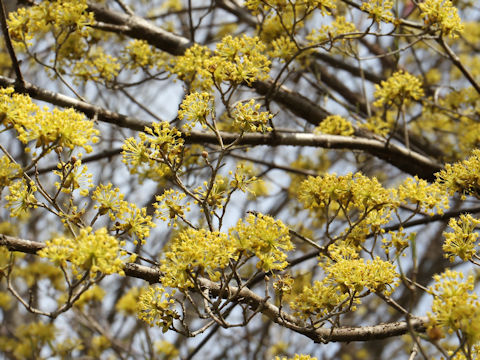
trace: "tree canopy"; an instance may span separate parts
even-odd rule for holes
[[[473,0],[109,0],[40,0],[0,1],[3,38],[0,48],[0,353],[8,359],[73,359],[325,359],[407,358],[480,359],[480,324],[478,230],[480,222],[480,7]]]

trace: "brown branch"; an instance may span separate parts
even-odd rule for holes
[[[240,288],[232,286],[223,286],[207,279],[199,277],[197,280],[200,288],[207,289],[211,295],[247,304],[252,310],[260,312],[279,325],[287,327],[310,338],[316,342],[334,342],[365,341],[374,340],[403,335],[409,331],[409,325],[404,321],[388,323],[370,326],[354,327],[323,328],[315,329],[304,325],[302,321],[297,318],[282,311],[276,306],[247,288]],[[5,246],[11,251],[18,251],[33,254],[45,247],[44,243],[20,239],[0,234],[0,246]],[[145,280],[152,284],[160,282],[161,274],[159,270],[134,263],[126,263],[124,269],[125,275]],[[427,317],[415,317],[410,319],[410,324],[416,332],[424,332],[426,328]]]
[[[95,4],[89,3],[89,10],[93,12],[97,20],[107,22],[117,26],[111,29],[106,30],[144,40],[153,46],[174,55],[182,55],[190,45],[194,45],[186,38],[172,34],[137,16],[130,16],[126,14],[117,12]],[[272,91],[274,84],[272,80],[266,81],[256,81],[249,85],[261,95],[271,94],[270,98],[277,103],[285,106],[294,114],[314,125],[321,123],[330,113],[315,102],[300,94],[289,89],[285,85],[280,86]],[[331,76],[324,74],[325,78],[324,80],[328,81],[328,85],[332,87],[351,103],[359,106],[361,111],[366,112],[366,105],[361,97],[350,91],[338,81]],[[374,137],[366,131],[357,129],[355,134],[367,137]],[[343,70],[351,71],[351,67],[344,65]],[[421,149],[425,147],[422,141],[418,141]],[[321,56],[322,60],[327,61],[326,57]],[[411,133],[410,138],[417,138]],[[334,61],[329,59],[330,63]]]
[[[186,50],[193,44],[188,39],[168,32],[156,26],[144,19],[138,16],[131,16],[108,9],[90,2],[88,10],[93,12],[97,21],[101,21],[107,23],[118,25],[113,29],[105,28],[106,31],[110,31],[127,35],[137,39],[145,40],[151,45],[172,55],[183,55]],[[318,125],[329,113],[320,107],[315,103],[302,95],[291,91],[284,86],[282,86],[274,92],[272,99],[288,107],[294,114],[303,118],[314,125]],[[265,95],[270,89],[273,83],[272,81],[257,81],[251,85],[260,94]]]
[[[134,118],[110,111],[95,105],[58,93],[44,89],[27,82],[22,86],[17,85],[14,79],[0,76],[0,86],[5,87],[13,86],[18,93],[27,94],[35,99],[44,101],[57,106],[68,108],[72,108],[83,113],[90,118],[96,118],[97,120],[117,125],[118,126],[135,130],[140,131],[144,130],[145,126],[149,126],[151,124]]]
[[[441,37],[437,40],[440,45],[441,45],[448,55],[454,64],[462,73],[479,94],[480,94],[480,84],[476,81],[474,77],[462,63],[460,59],[448,45],[442,37]]]
[[[146,41],[151,45],[173,55],[181,55],[193,44],[186,38],[173,34],[154,25],[150,22],[138,16],[134,15],[133,16],[108,9],[89,1],[88,10],[94,12],[96,21],[101,21],[107,23],[124,26],[118,31],[121,33],[137,39],[142,39]]]
[[[383,160],[412,175],[417,175],[422,178],[431,181],[435,179],[434,174],[441,169],[442,165],[414,151],[392,144],[387,145],[384,140],[331,135],[316,135],[308,133],[273,133],[267,134],[251,133],[245,134],[238,140],[239,134],[233,133],[220,133],[224,144],[232,144],[235,140],[237,145],[302,146],[308,146],[335,149],[363,150]],[[27,94],[36,99],[45,101],[58,106],[71,107],[83,113],[88,117],[119,126],[139,131],[143,131],[150,123],[131,117],[107,110],[103,108],[61,94],[46,90],[26,82],[24,86],[20,89],[16,86],[18,92]],[[204,143],[219,144],[216,134],[197,131],[193,131],[188,135],[184,135],[185,141],[189,143]],[[15,86],[15,80],[0,76],[0,86]]]
[[[11,60],[15,72],[17,84],[24,85],[24,80],[20,68],[11,40],[8,29],[7,19],[6,21],[7,13],[4,4],[4,0],[0,0],[0,20],[1,26],[5,41],[5,44]]]
[[[422,155],[405,148],[392,144],[386,145],[385,141],[381,140],[333,135],[317,135],[309,133],[274,133],[268,134],[252,133],[244,134],[242,138],[238,141],[238,134],[232,133],[221,133],[224,144],[229,144],[237,140],[237,145],[260,145],[279,146],[284,145],[297,146],[308,146],[335,149],[363,150],[379,158],[384,160],[409,174],[416,175],[429,181],[435,180],[434,174],[442,169],[442,165]],[[215,134],[197,131],[192,131],[190,135],[185,137],[186,142],[195,143],[216,143],[216,139]]]

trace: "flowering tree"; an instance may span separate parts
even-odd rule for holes
[[[474,0],[277,0],[145,1],[29,0],[8,13],[2,0],[1,21],[4,39],[0,61],[0,329],[0,351],[7,358],[214,358],[282,359],[345,358],[413,358],[476,359],[480,353],[480,302],[475,295],[478,239],[480,184],[480,126],[479,7]]]

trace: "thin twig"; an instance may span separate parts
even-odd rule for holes
[[[0,0],[0,21],[5,41],[6,47],[12,62],[12,66],[15,72],[17,85],[21,85],[22,89],[25,84],[20,68],[11,40],[8,29],[8,26],[6,18],[6,9],[3,0]]]

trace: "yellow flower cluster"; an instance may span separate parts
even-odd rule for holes
[[[233,127],[243,132],[265,132],[272,131],[272,127],[268,126],[269,120],[273,119],[273,114],[267,112],[263,112],[259,111],[261,106],[259,103],[255,104],[255,100],[251,99],[243,105],[241,102],[237,103],[232,111],[233,121]]]
[[[330,14],[329,10],[337,8],[334,0],[318,0],[298,1],[294,3],[287,0],[245,0],[245,6],[254,14],[258,14],[260,10],[267,10],[273,8],[277,10],[290,8],[293,5],[300,7],[305,12],[316,8],[320,9],[322,15],[328,15]],[[302,13],[301,11],[298,13]]]
[[[272,49],[268,52],[269,56],[273,59],[278,59],[283,62],[290,60],[299,50],[298,46],[292,41],[290,37],[282,35],[272,41],[271,44]]]
[[[303,203],[305,208],[313,210],[321,209],[334,202],[340,205],[345,211],[354,209],[365,212],[391,205],[393,200],[391,191],[383,188],[376,178],[369,178],[359,173],[354,174],[350,173],[344,176],[338,176],[335,174],[327,174],[323,176],[315,177],[310,177],[301,184],[298,197],[299,201]]]
[[[398,205],[395,189],[384,189],[376,178],[368,178],[360,173],[338,176],[334,174],[328,174],[318,177],[310,177],[300,184],[297,197],[304,207],[309,210],[315,219],[328,217],[330,222],[336,217],[346,218],[348,223],[343,232],[336,237],[352,246],[357,246],[364,242],[368,234],[377,233],[383,233],[382,226],[390,221],[392,210],[396,209]]]
[[[92,180],[92,174],[88,173],[88,169],[87,166],[81,166],[81,159],[76,159],[75,161],[63,162],[58,163],[57,166],[59,170],[54,170],[55,174],[60,177],[60,182],[55,182],[55,186],[64,193],[71,194],[74,190],[80,189],[80,195],[84,196],[88,196],[89,188],[93,187]]]
[[[226,177],[221,175],[217,175],[212,185],[208,182],[204,181],[202,185],[194,189],[194,193],[204,202],[211,208],[212,214],[215,208],[222,208],[227,199],[228,181]],[[197,203],[197,201],[194,202]]]
[[[20,175],[21,171],[21,166],[13,162],[5,155],[0,158],[0,191],[4,186],[9,186],[14,179]]]
[[[163,287],[151,286],[142,291],[140,295],[137,310],[137,317],[146,322],[151,326],[161,326],[164,333],[168,331],[173,324],[174,320],[179,318],[179,314],[172,308],[175,302],[172,296],[176,293],[174,289],[172,294],[167,293]]]
[[[112,82],[119,72],[121,68],[121,65],[116,57],[106,54],[102,47],[95,45],[88,51],[88,56],[84,56],[82,61],[75,62],[73,69],[73,73],[76,78],[85,82],[91,80],[98,82]]]
[[[72,149],[76,147],[82,147],[88,152],[92,151],[91,145],[87,145],[88,142],[97,143],[99,131],[94,128],[94,121],[86,120],[84,115],[79,113],[72,109],[60,110],[55,107],[51,113],[46,107],[42,110],[35,104],[31,100],[28,95],[15,94],[13,88],[2,88],[0,91],[0,113],[4,113],[5,115],[2,125],[8,128],[14,128],[18,133],[17,138],[25,144],[34,141],[36,146],[48,151],[55,147],[60,147]]]
[[[401,252],[408,247],[409,241],[413,241],[416,236],[415,232],[410,233],[408,237],[401,227],[398,231],[389,231],[388,234],[390,237],[390,239],[386,238],[381,239],[383,243],[382,247],[384,248],[386,254],[389,255],[390,251],[390,246],[396,249],[397,253]]]
[[[139,239],[143,245],[147,237],[149,236],[151,228],[156,227],[152,220],[152,216],[148,215],[146,208],[138,208],[135,203],[130,203],[124,200],[124,196],[117,187],[112,189],[113,185],[110,183],[106,185],[101,184],[92,192],[92,199],[98,203],[93,206],[98,210],[96,217],[108,214],[111,221],[115,221],[114,230],[121,233],[130,235],[133,239],[133,243],[137,244]]]
[[[398,109],[390,110],[389,108],[385,113],[381,114],[375,114],[367,119],[367,123],[362,123],[360,126],[370,131],[382,136],[387,136],[393,128],[395,124],[398,119]]]
[[[135,39],[130,41],[124,50],[120,61],[125,64],[126,68],[134,70],[136,72],[140,68],[148,70],[153,69],[162,69],[166,66],[167,60],[167,52],[159,51],[150,45],[144,40],[139,40]]]
[[[65,283],[63,274],[61,269],[53,264],[41,261],[36,261],[28,263],[26,266],[16,268],[16,276],[21,277],[24,282],[30,287],[34,286],[42,280],[47,279],[54,289],[62,291],[65,291]]]
[[[193,286],[192,280],[195,270],[207,275],[214,281],[218,281],[221,275],[220,271],[226,268],[229,264],[229,260],[234,257],[235,249],[234,244],[228,240],[227,235],[217,231],[213,232],[203,229],[197,230],[190,228],[181,232],[175,237],[170,245],[170,249],[166,252],[160,269],[164,275],[162,279],[162,284],[166,286],[182,288]]]
[[[66,267],[68,262],[70,263],[74,274],[81,278],[80,271],[88,271],[91,278],[97,277],[98,273],[107,274],[117,273],[124,276],[123,263],[120,257],[126,255],[119,247],[125,244],[119,241],[114,237],[109,235],[106,228],[101,228],[94,232],[92,228],[88,227],[80,230],[79,234],[76,238],[58,237],[46,242],[46,247],[38,252],[39,256],[46,258],[58,265]]]
[[[434,276],[435,284],[429,288],[430,293],[434,296],[432,307],[433,314],[429,314],[430,322],[430,327],[437,326],[443,328],[449,333],[457,333],[458,336],[462,336],[460,340],[463,340],[471,346],[476,342],[480,341],[480,304],[474,291],[475,281],[474,276],[469,276],[465,282],[463,279],[463,274],[450,270],[446,270],[443,274]]]
[[[85,53],[87,45],[85,39],[89,35],[92,30],[89,26],[93,24],[94,20],[93,13],[86,12],[87,6],[87,0],[57,0],[55,1],[44,1],[29,7],[21,7],[15,12],[10,13],[8,22],[10,35],[15,45],[21,48],[30,46],[32,42],[31,40],[47,33],[51,33],[58,43],[64,45],[59,47],[62,51],[60,56],[71,59],[79,58]]]
[[[99,215],[103,215],[108,214],[111,221],[115,221],[115,219],[122,218],[124,214],[128,212],[129,204],[123,200],[124,194],[120,193],[120,189],[116,188],[112,189],[113,184],[109,183],[106,185],[100,184],[95,189],[92,194],[92,200],[98,202],[98,204],[94,205],[94,209],[98,210]]]
[[[160,180],[171,173],[171,169],[180,165],[184,146],[184,141],[181,136],[181,132],[175,128],[170,126],[169,122],[153,123],[151,127],[146,127],[144,132],[139,133],[140,141],[130,138],[126,139],[123,147],[123,162],[128,166],[131,173],[135,174],[137,173],[145,177]]]
[[[45,344],[52,344],[56,337],[56,326],[52,323],[43,323],[39,321],[35,322],[21,324],[14,330],[14,335],[9,335],[12,340],[12,348],[7,350],[17,359],[32,357],[30,356],[40,353],[42,348]]]
[[[378,23],[382,22],[380,21],[392,22],[394,18],[391,10],[393,6],[393,0],[369,0],[361,4],[361,9],[369,13],[369,17]]]
[[[326,277],[322,280],[314,282],[312,286],[305,286],[302,292],[295,297],[290,305],[297,315],[303,318],[322,318],[333,312],[349,309],[356,310],[356,306],[350,307],[350,304],[356,304],[360,302],[358,296],[365,288],[372,292],[390,294],[398,284],[398,275],[393,264],[378,258],[366,261],[358,258],[357,252],[350,246],[343,244],[339,246],[332,245],[331,250],[331,258],[326,258],[318,265],[323,268]]]
[[[105,289],[100,286],[96,285],[92,286],[88,290],[81,294],[81,295],[75,303],[74,305],[76,308],[83,309],[86,305],[94,303],[100,303],[103,299],[105,297],[106,293]],[[64,294],[65,298],[67,298],[68,294]]]
[[[455,38],[463,31],[464,27],[458,14],[457,10],[453,5],[451,0],[426,0],[418,5],[421,11],[421,15],[427,27],[429,27],[434,31],[440,31],[442,35],[447,35],[453,38]]]
[[[350,136],[354,134],[354,129],[351,123],[347,120],[341,116],[337,115],[330,115],[323,120],[314,130],[314,134],[320,133],[346,136]]]
[[[194,92],[187,95],[180,105],[180,109],[178,112],[178,119],[188,121],[183,127],[187,130],[191,130],[195,125],[198,122],[205,128],[208,120],[206,119],[210,116],[215,114],[214,103],[214,97],[207,92]]]
[[[376,89],[374,96],[377,100],[374,102],[374,106],[380,107],[384,105],[388,106],[393,104],[400,106],[404,104],[407,105],[413,100],[419,100],[424,94],[421,81],[416,77],[402,70],[396,72],[385,81],[381,81],[381,85],[375,85]]]
[[[178,359],[179,357],[179,351],[176,346],[172,343],[165,340],[159,340],[154,343],[155,351],[157,353],[162,355],[165,360],[171,360]]]
[[[328,266],[324,266],[324,270],[328,273],[328,277],[342,288],[343,292],[355,293],[359,293],[365,288],[373,292],[385,292],[388,296],[397,284],[396,279],[398,275],[395,269],[394,265],[377,257],[373,260],[369,260],[365,263],[364,259],[340,259],[336,262]],[[391,286],[389,290],[385,291],[387,286]]]
[[[356,32],[357,30],[355,24],[346,20],[345,16],[337,16],[334,21],[329,24],[323,26],[319,29],[313,29],[305,38],[310,41],[311,44],[321,44],[329,40],[333,42],[339,41],[343,44],[345,43],[345,39],[342,35]]]
[[[444,96],[438,97],[435,102],[425,103],[423,107],[421,117],[416,121],[411,123],[411,127],[417,134],[428,133],[435,137],[430,138],[431,143],[436,143],[438,148],[444,149],[444,153],[449,153],[448,161],[455,161],[466,156],[480,144],[480,128],[475,118],[475,115],[479,109],[478,94],[473,87],[469,86],[458,90],[450,92]],[[470,69],[479,68],[476,64],[470,67],[464,63]],[[451,73],[451,78],[455,76]],[[459,115],[452,116],[455,113]]]
[[[0,309],[2,309],[2,311],[7,311],[11,309],[13,305],[13,300],[11,296],[8,292],[4,291],[0,291]],[[0,342],[1,344],[1,339]]]
[[[235,238],[238,251],[245,251],[253,254],[260,260],[257,264],[257,268],[261,269],[266,272],[274,270],[283,270],[288,264],[286,260],[287,256],[287,252],[295,249],[290,239],[289,230],[280,220],[275,221],[272,217],[260,214],[249,214],[244,221],[239,220],[236,226],[229,230],[231,240]]]
[[[147,215],[147,210],[145,207],[141,208],[138,208],[135,203],[128,203],[128,208],[127,213],[122,216],[120,221],[118,216],[115,224],[114,229],[123,233],[126,233],[133,238],[133,243],[136,245],[140,239],[141,244],[145,244],[145,240],[150,234],[150,229],[156,226],[152,221],[152,216]]]
[[[213,53],[206,47],[195,44],[186,51],[184,55],[175,59],[175,63],[171,67],[170,71],[178,76],[178,78],[184,81],[191,82],[193,88],[197,89],[210,90],[214,84],[220,85],[223,82],[229,82],[235,84],[239,84],[243,82],[250,84],[256,80],[263,80],[267,78],[270,67],[270,62],[264,53],[266,46],[256,37],[249,37],[245,35],[234,38],[229,35],[222,39],[217,45],[216,49]]]
[[[27,182],[24,178],[15,182],[9,186],[9,193],[6,197],[7,203],[5,208],[10,208],[10,217],[20,217],[28,215],[30,209],[37,207],[37,201],[34,195],[34,193],[38,190],[34,182]]]
[[[182,231],[173,239],[169,249],[166,253],[160,269],[164,275],[162,281],[165,286],[181,288],[192,287],[195,274],[207,276],[213,281],[218,281],[229,266],[232,260],[236,260],[243,256],[247,259],[254,257],[258,257],[257,268],[267,271],[284,269],[288,263],[286,262],[287,252],[293,249],[293,245],[290,240],[288,228],[280,221],[276,221],[271,217],[259,214],[255,215],[251,214],[244,220],[239,220],[236,226],[229,229],[229,236],[225,233],[201,229],[197,230],[190,228]]]
[[[341,291],[340,285],[332,283],[330,279],[325,279],[321,281],[315,281],[312,286],[305,286],[302,292],[296,296],[290,305],[295,315],[305,319],[312,317],[322,318],[333,311],[335,309],[340,310],[347,305],[347,299],[349,298],[349,294]]]
[[[449,222],[449,226],[454,232],[444,232],[445,240],[443,246],[443,250],[452,262],[455,260],[456,255],[464,261],[470,260],[476,253],[477,240],[479,235],[474,229],[480,224],[480,220],[473,218],[470,214],[460,215],[459,220],[452,218]]]
[[[233,174],[233,178],[230,182],[230,187],[244,192],[248,191],[251,195],[255,196],[259,196],[263,195],[262,188],[264,191],[264,182],[262,179],[258,179],[254,174],[256,170],[251,162],[246,162],[242,161],[238,163],[234,175],[232,172],[228,173],[231,175]]]
[[[398,188],[398,192],[397,192],[400,203],[405,203],[409,202],[415,204],[420,211],[429,212],[432,216],[434,207],[442,215],[443,210],[449,208],[449,200],[445,193],[444,189],[436,182],[430,184],[426,181],[415,176],[414,178],[408,177]]]
[[[281,358],[277,356],[276,355],[275,360],[317,360],[317,358],[316,357],[312,357],[309,355],[299,354],[295,354],[294,357],[293,357],[288,358],[284,357]]]
[[[137,314],[137,307],[139,302],[139,298],[141,293],[140,288],[136,287],[133,287],[127,291],[119,300],[116,304],[115,308],[118,312],[122,313],[128,316]]]
[[[186,197],[185,193],[177,191],[173,189],[169,189],[164,191],[162,195],[156,197],[156,203],[154,203],[155,210],[155,215],[159,218],[164,221],[168,221],[170,225],[176,226],[175,222],[178,216],[182,217],[185,215],[185,211],[190,211],[190,203],[181,204],[182,200]]]
[[[478,196],[480,185],[480,149],[474,149],[470,157],[462,161],[452,164],[446,164],[443,170],[435,174],[439,184],[449,195],[453,195],[456,192],[461,193],[462,199],[466,199],[466,195],[474,195]]]

